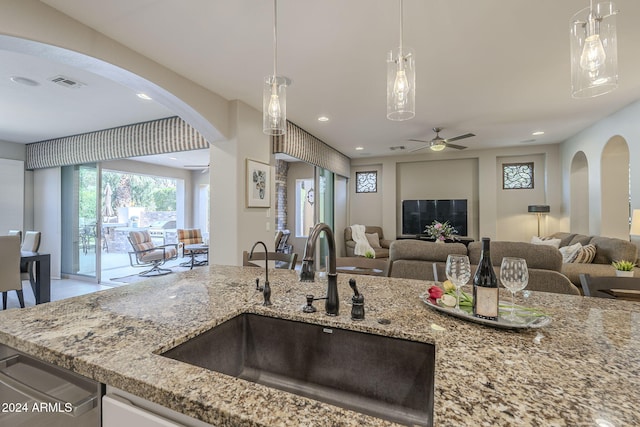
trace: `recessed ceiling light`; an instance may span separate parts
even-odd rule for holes
[[[543,131],[535,131],[537,132],[533,132],[532,135],[535,136],[543,135],[546,133]]]
[[[169,157],[170,160],[177,160],[177,158],[175,157]]]
[[[137,95],[140,99],[147,100],[152,100],[152,98],[147,95],[143,93],[137,93]]]
[[[356,147],[355,150],[360,151],[364,150],[364,147],[358,146],[360,147]]]
[[[29,86],[38,86],[41,84],[40,83],[34,80],[25,77],[17,76],[14,76],[10,77],[10,80],[16,83],[17,83]]]
[[[329,121],[329,118],[326,116],[319,116],[317,120],[321,122],[325,122]]]

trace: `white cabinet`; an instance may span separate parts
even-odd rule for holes
[[[107,392],[102,400],[102,427],[119,427],[133,425],[137,427],[212,427],[212,425],[177,412],[107,385]]]

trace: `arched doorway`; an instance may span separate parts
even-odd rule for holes
[[[630,181],[629,166],[630,158],[628,144],[622,136],[614,136],[607,143],[602,151],[601,164],[601,228],[599,234],[610,237],[615,237],[628,240],[629,236]]]
[[[576,233],[585,234],[589,234],[589,185],[588,162],[584,152],[578,151],[574,156],[571,163],[570,180],[570,231]]]

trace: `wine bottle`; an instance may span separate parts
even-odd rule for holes
[[[482,240],[482,251],[479,263],[473,278],[473,312],[474,316],[484,319],[498,321],[498,284],[496,275],[491,262],[490,253],[490,239],[485,237]]]

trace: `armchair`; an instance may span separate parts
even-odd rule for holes
[[[202,234],[200,229],[177,229],[178,240],[179,244],[182,248],[182,256],[191,255],[195,256],[198,255],[207,255],[207,261],[198,261],[193,264],[195,265],[203,265],[208,263],[208,249],[196,250],[189,250],[185,249],[187,245],[199,244],[203,244],[203,239]],[[184,267],[188,267],[191,266],[191,260],[180,265]]]
[[[138,274],[140,276],[147,277],[151,277],[169,274],[173,270],[165,268],[160,268],[166,261],[176,259],[178,254],[177,244],[169,244],[157,246],[152,242],[151,237],[148,231],[130,231],[128,239],[134,251],[129,252],[130,264],[133,267],[152,267]]]
[[[388,240],[384,239],[382,227],[374,226],[365,226],[365,234],[377,234],[379,241],[379,247],[371,245],[375,253],[375,258],[389,258],[389,248],[393,240]],[[353,241],[351,226],[345,228],[344,233],[345,248],[347,257],[352,257],[357,256],[353,253],[357,242]]]

